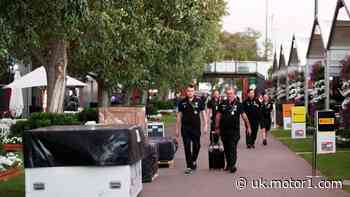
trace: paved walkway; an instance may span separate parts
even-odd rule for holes
[[[199,157],[199,169],[194,174],[187,176],[183,174],[185,159],[182,146],[181,145],[175,159],[175,167],[170,169],[166,168],[159,169],[159,176],[154,182],[145,184],[141,197],[230,197],[238,195],[248,197],[252,196],[263,197],[293,197],[297,196],[301,197],[305,196],[330,197],[350,197],[350,194],[338,189],[312,189],[308,188],[302,189],[255,189],[251,186],[253,179],[255,183],[261,178],[269,180],[277,179],[290,180],[291,178],[295,180],[310,180],[306,176],[311,175],[311,166],[303,159],[292,152],[285,146],[278,141],[269,136],[268,145],[265,147],[261,145],[261,139],[259,135],[256,147],[254,150],[245,149],[244,135],[241,131],[241,138],[238,148],[238,170],[234,175],[223,171],[208,171],[208,136],[202,136],[202,148]],[[247,180],[248,186],[241,190],[236,187],[236,183],[242,177]],[[167,133],[173,136],[174,130],[174,126],[167,128]],[[314,179],[312,183],[318,183],[319,180]],[[306,188],[309,182],[307,181]]]

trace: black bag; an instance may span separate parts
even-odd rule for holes
[[[152,143],[156,143],[158,144],[159,154],[159,161],[170,161],[174,159],[175,154],[177,150],[177,144],[175,139],[167,137],[152,137],[148,140]]]
[[[158,171],[158,144],[152,143],[147,143],[146,145],[145,143],[145,148],[144,153],[145,151],[145,156],[142,161],[142,182],[144,183],[148,182],[152,182],[152,180],[154,176]]]
[[[210,139],[211,143],[210,143],[208,152],[209,156],[209,169],[223,169],[225,166],[225,160],[224,151],[222,146],[219,141],[215,142],[214,137],[215,139],[215,134],[218,138],[217,134],[211,132],[210,135]]]
[[[144,156],[144,147],[145,137],[142,128],[130,125],[100,125],[92,126],[84,125],[54,126],[26,131],[24,133],[24,168],[58,167],[69,166],[108,166],[131,165],[141,160]]]

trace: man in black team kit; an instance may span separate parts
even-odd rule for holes
[[[204,123],[204,128],[203,128],[206,133],[207,129],[207,119],[205,111],[205,105],[203,101],[199,98],[194,96],[195,89],[193,85],[189,85],[186,90],[186,97],[178,103],[178,108],[176,130],[176,136],[178,140],[180,133],[180,129],[184,145],[185,152],[186,162],[187,167],[184,174],[191,174],[193,170],[197,170],[197,160],[200,149],[201,125],[201,120],[200,115],[202,115]]]
[[[255,91],[252,89],[251,88],[248,92],[248,99],[244,101],[244,103],[243,104],[245,113],[246,113],[250,123],[252,131],[251,135],[246,134],[246,144],[248,149],[251,148],[255,148],[255,143],[257,136],[257,132],[258,132],[261,115],[260,108],[260,102],[256,99],[255,95]]]
[[[236,172],[237,168],[236,169],[237,151],[237,145],[240,138],[240,117],[242,117],[245,123],[245,126],[248,133],[251,133],[250,123],[245,113],[244,112],[242,104],[238,100],[235,94],[235,89],[229,86],[226,90],[227,99],[222,102],[219,106],[218,112],[216,116],[216,131],[221,137],[224,146],[224,150],[227,164],[225,170],[229,170],[231,174],[232,173]]]
[[[211,140],[215,141],[210,143],[214,143],[218,141],[218,136],[211,133],[215,131],[216,124],[215,123],[216,115],[218,111],[219,105],[221,100],[220,98],[220,94],[218,90],[214,90],[212,93],[212,96],[210,100],[208,101],[207,106],[207,117],[209,117],[211,118],[210,129],[210,140]]]

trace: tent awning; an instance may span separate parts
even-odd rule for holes
[[[46,69],[42,66],[25,75],[17,80],[9,84],[2,88],[23,88],[40,87],[47,86],[47,78]],[[68,77],[67,75],[66,80],[67,87],[81,87],[86,86],[86,84],[76,79],[69,76]]]

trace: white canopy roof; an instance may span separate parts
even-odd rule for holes
[[[24,105],[23,98],[22,89],[21,89],[16,88],[11,90],[11,94],[9,108],[13,116],[18,117],[20,117],[23,111]],[[16,81],[22,77],[20,77],[20,73],[17,69],[17,71],[15,71],[14,81]]]
[[[4,87],[5,88],[23,88],[38,87],[47,86],[47,80],[46,69],[42,66],[27,74],[13,82]],[[81,87],[86,86],[86,84],[74,78],[67,76],[66,81],[67,87]]]
[[[77,87],[80,87],[87,86],[86,84],[78,80],[67,75],[66,77],[67,81],[67,86],[70,86],[75,87],[73,86]]]

